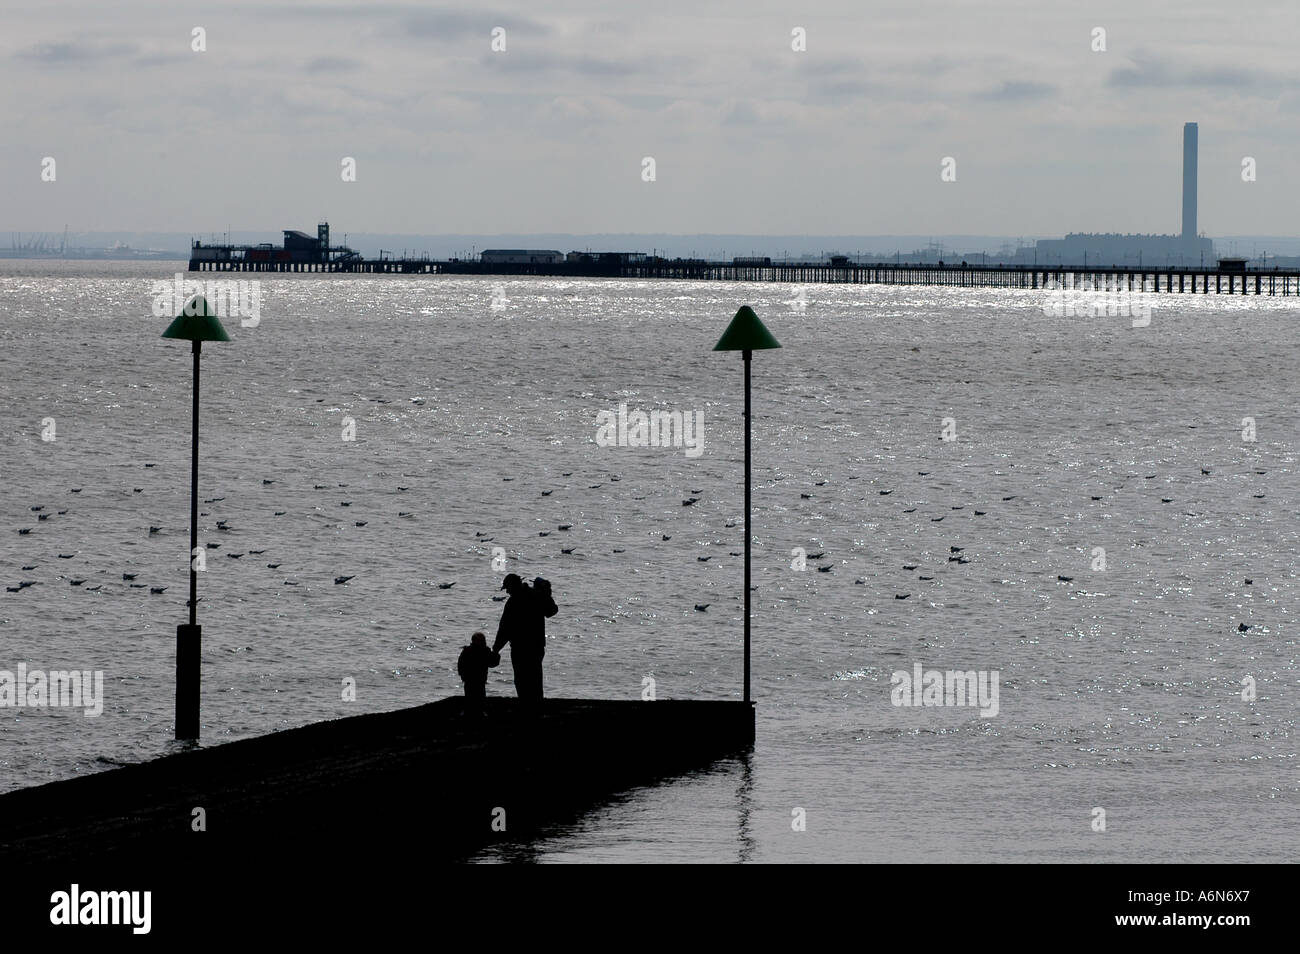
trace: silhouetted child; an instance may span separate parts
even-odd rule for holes
[[[500,661],[500,655],[487,647],[485,633],[475,631],[471,638],[471,643],[463,648],[458,659],[457,670],[464,683],[464,693],[466,701],[465,710],[467,714],[485,715],[486,682],[488,669],[497,666]]]

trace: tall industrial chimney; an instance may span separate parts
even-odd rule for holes
[[[1198,125],[1192,121],[1184,124],[1183,186],[1182,197],[1182,237],[1185,242],[1191,243],[1195,241],[1197,234],[1197,176],[1198,154]]]

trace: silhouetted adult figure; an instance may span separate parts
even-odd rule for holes
[[[549,582],[538,577],[531,588],[515,573],[505,576],[502,587],[509,595],[504,608],[492,652],[498,652],[508,643],[511,648],[511,661],[518,698],[530,702],[539,702],[543,697],[542,663],[546,647],[545,618],[556,615],[558,609],[552,597]]]

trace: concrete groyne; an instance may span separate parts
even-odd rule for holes
[[[610,796],[742,753],[753,744],[755,711],[752,704],[726,701],[603,701],[548,699],[534,712],[512,699],[488,699],[486,718],[462,716],[463,700],[457,697],[410,709],[345,718],[162,757],[155,760],[0,795],[0,854],[7,863],[64,866],[71,862],[134,868],[164,864],[330,864],[385,859],[407,852],[424,862],[459,860],[496,841],[524,842],[542,825],[573,818]]]

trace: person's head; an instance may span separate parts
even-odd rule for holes
[[[471,640],[471,644],[475,646],[482,646],[486,647],[486,638],[484,632],[476,632],[472,634]]]
[[[521,577],[517,574],[511,573],[505,577],[501,588],[513,595],[524,590],[525,586]]]

